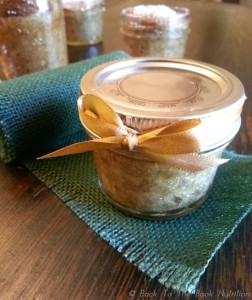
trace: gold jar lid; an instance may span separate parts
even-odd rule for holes
[[[106,63],[92,69],[82,77],[80,85],[81,94],[95,94],[109,104],[121,117],[125,124],[137,130],[142,131],[162,126],[178,120],[197,118],[201,119],[203,129],[207,137],[208,148],[213,148],[232,139],[239,129],[240,125],[240,116],[243,104],[246,98],[244,88],[240,80],[228,71],[212,65],[187,59],[149,58],[133,58]]]

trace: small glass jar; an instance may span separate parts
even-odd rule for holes
[[[234,75],[220,68],[199,62],[183,59],[137,58],[108,63],[97,67],[91,70],[82,77],[80,89],[82,94],[94,94],[109,104],[120,117],[125,125],[141,133],[185,119],[200,119],[201,123],[199,126],[204,138],[204,146],[198,154],[214,158],[220,158],[224,150],[232,140],[240,128],[242,107],[246,98],[242,84]],[[187,172],[151,159],[139,152],[123,148],[110,150],[94,150],[94,159],[100,185],[108,200],[115,206],[121,210],[135,216],[149,218],[164,218],[180,216],[191,212],[203,203],[212,185],[218,167],[216,166],[196,172]],[[89,128],[85,128],[91,139],[101,138]],[[86,105],[78,102],[80,108]]]
[[[121,11],[121,21],[120,30],[123,35],[123,38],[126,52],[133,57],[138,56],[145,56],[176,57],[180,58],[184,56],[187,39],[189,31],[190,17],[190,11],[188,8],[178,7],[171,7],[164,5],[140,5],[126,8]]]
[[[50,69],[64,65],[68,63],[66,40],[64,25],[64,18],[61,0],[19,0],[15,1],[3,0],[0,6],[0,60],[3,80],[10,79],[29,73],[31,73],[45,69]]]
[[[150,161],[143,155],[125,150],[104,150],[102,151],[94,151],[94,160],[99,180],[99,184],[109,201],[115,206],[123,211],[133,215],[148,218],[178,217],[193,211],[203,203],[213,182],[218,166],[194,173],[180,170],[161,163]],[[226,144],[202,154],[214,158],[220,158],[227,144]]]
[[[64,14],[66,26],[67,41],[68,45],[73,46],[83,46],[97,44],[102,41],[103,33],[103,14],[105,10],[105,5],[103,0],[63,0]]]

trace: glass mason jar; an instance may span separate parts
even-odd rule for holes
[[[242,83],[232,74],[218,67],[203,63],[184,59],[165,59],[153,58],[143,58],[127,59],[101,65],[91,70],[82,77],[80,88],[82,95],[93,94],[104,100],[118,114],[124,125],[136,131],[141,134],[160,127],[176,123],[177,121],[195,119],[201,120],[198,127],[201,133],[202,146],[196,154],[205,156],[213,159],[221,157],[223,152],[232,140],[240,128],[242,107],[246,98]],[[181,216],[192,211],[203,203],[212,185],[218,166],[213,166],[194,172],[188,167],[189,171],[181,169],[154,159],[135,149],[124,147],[107,150],[94,150],[94,160],[101,188],[109,201],[115,206],[121,210],[135,216],[149,218],[163,218]],[[102,137],[84,125],[85,129],[91,139],[96,139]],[[191,155],[179,159],[187,165],[194,165]],[[80,97],[78,101],[79,110],[85,108],[85,102],[85,97]]]
[[[123,36],[123,39],[126,52],[133,57],[138,56],[145,56],[176,57],[180,58],[184,56],[189,29],[190,19],[190,11],[188,8],[180,7],[171,7],[164,5],[140,5],[136,6],[124,8],[121,12],[120,30]]]
[[[104,0],[63,0],[64,14],[66,26],[67,44],[73,46],[83,46],[97,44],[102,41],[103,31],[103,14],[105,10]]]
[[[0,6],[0,60],[3,76],[2,80],[11,79],[26,74],[46,69],[50,69],[64,65],[68,63],[63,11],[61,0],[15,0],[17,1],[2,0]]]
[[[194,173],[183,171],[158,162],[154,162],[149,160],[143,155],[125,150],[104,150],[102,151],[94,151],[94,159],[100,186],[111,203],[121,210],[137,216],[161,218],[170,216],[175,217],[186,214],[194,210],[203,203],[213,182],[218,166]],[[202,154],[214,158],[220,158],[227,144],[226,144]]]

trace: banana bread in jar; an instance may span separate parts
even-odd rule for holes
[[[1,0],[0,11],[0,61],[4,79],[11,79],[26,74],[46,69],[50,69],[64,65],[68,63],[65,29],[63,11],[61,0],[19,0],[13,1],[5,0]]]
[[[180,7],[172,7],[165,5],[138,5],[136,6],[129,7],[122,9],[121,14],[120,30],[122,34],[124,43],[125,51],[132,56],[149,56],[172,57],[183,57],[185,52],[186,44],[189,31],[190,17],[190,11],[188,8]]]
[[[110,132],[108,136],[97,127],[98,106],[93,110],[86,106],[85,101],[91,95],[98,97],[111,107],[124,125],[125,137],[117,148],[94,149],[94,159],[100,186],[109,201],[116,207],[123,211],[135,216],[149,218],[164,218],[180,216],[189,213],[198,207],[204,202],[213,183],[218,166],[215,162],[223,161],[222,153],[232,140],[240,128],[242,107],[246,98],[243,86],[239,79],[229,72],[218,67],[204,63],[185,59],[151,58],[132,58],[109,63],[96,67],[85,74],[81,81],[80,88],[82,96],[78,100],[81,121],[91,140],[96,140],[107,136],[109,144],[112,138]],[[192,134],[201,145],[196,151],[191,152],[189,144],[184,137]],[[178,131],[179,126],[195,121],[199,122],[197,126],[185,131]],[[82,121],[81,116],[86,109],[88,113],[88,121],[93,115],[94,119],[93,127]],[[106,128],[107,113],[101,120],[102,127]],[[160,138],[161,130],[165,130],[165,136]],[[92,108],[95,99],[91,98]],[[115,137],[119,131],[115,129]],[[168,131],[171,135],[167,139]],[[206,166],[202,159],[207,161]],[[100,111],[105,111],[104,106]]]
[[[63,0],[64,13],[66,28],[67,41],[68,45],[73,46],[84,46],[97,44],[102,41],[103,31],[103,14],[105,10],[105,5],[103,0]]]

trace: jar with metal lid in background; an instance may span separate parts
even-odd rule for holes
[[[125,48],[125,52],[132,56],[149,56],[172,57],[182,58],[184,55],[189,30],[190,20],[190,11],[188,8],[180,7],[172,7],[165,5],[136,5],[138,6],[129,7],[122,9],[121,13],[120,30],[122,34]]]
[[[102,41],[103,31],[103,14],[105,10],[105,5],[103,0],[63,0],[64,14],[66,26],[67,41],[68,45],[75,46],[87,45],[91,45],[99,43]]]
[[[68,63],[63,10],[61,0],[15,0],[17,1],[2,0],[0,3],[0,60],[3,80],[10,79],[26,74],[46,69],[50,69],[64,65]]]
[[[201,137],[204,141],[203,146],[196,155],[207,157],[211,160],[221,157],[223,151],[232,140],[240,128],[242,107],[246,98],[243,86],[237,77],[223,69],[204,63],[183,59],[137,58],[117,61],[96,67],[84,75],[81,81],[80,90],[83,95],[93,94],[104,100],[119,115],[125,126],[140,133],[145,132],[183,120],[200,119],[199,129],[202,133]],[[100,185],[110,202],[118,208],[126,212],[136,216],[151,218],[162,218],[180,216],[190,212],[203,203],[214,179],[218,166],[211,167],[195,172],[187,171],[148,158],[143,154],[123,148],[119,149],[94,150],[94,158]],[[194,154],[190,154],[185,157],[181,156],[176,162],[191,165]],[[91,139],[101,138],[92,129],[84,126]],[[78,102],[79,109],[85,109],[84,104],[81,96]],[[181,145],[186,148],[182,140]]]

